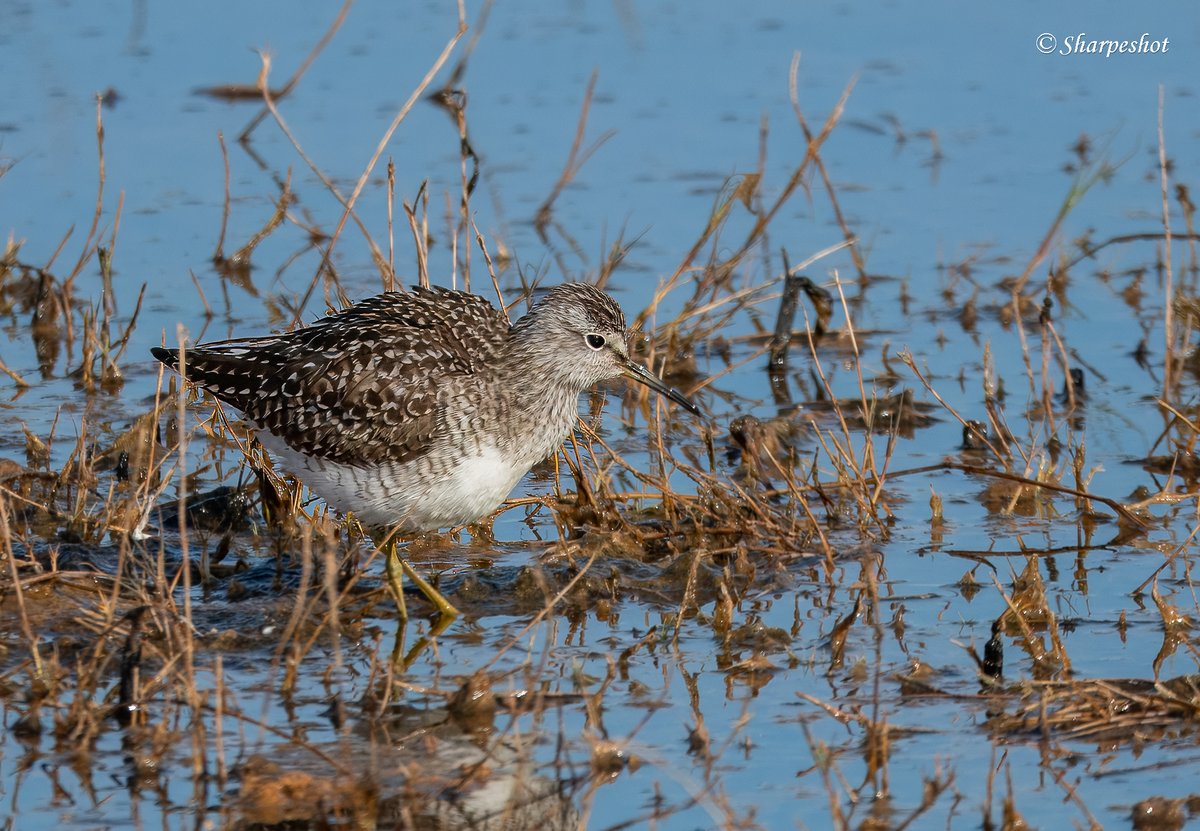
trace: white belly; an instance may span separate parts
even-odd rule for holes
[[[369,467],[352,467],[306,457],[292,450],[276,438],[260,431],[260,439],[280,466],[298,477],[317,495],[338,511],[351,512],[365,524],[373,526],[398,526],[409,532],[422,532],[462,525],[482,518],[500,505],[536,460],[518,460],[507,457],[493,447],[483,445],[476,454],[466,456],[444,473],[435,476],[421,475],[415,463]]]

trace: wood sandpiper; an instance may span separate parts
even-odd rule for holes
[[[297,476],[335,510],[350,512],[368,527],[415,535],[470,523],[495,510],[534,464],[554,453],[576,425],[579,395],[599,382],[626,375],[696,414],[698,407],[630,357],[624,314],[614,300],[596,287],[581,282],[554,286],[513,325],[485,299],[468,293],[437,288],[383,293],[287,333],[197,345],[184,350],[153,348],[154,357],[245,415],[278,465]],[[387,551],[387,576],[405,618],[401,576],[408,575],[444,617],[453,618],[458,611],[400,557],[393,541]]]

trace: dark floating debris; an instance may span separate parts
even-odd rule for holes
[[[763,421],[751,415],[742,415],[732,420],[729,425],[730,444],[726,453],[727,462],[738,465],[736,477],[768,484],[771,476],[779,475],[794,464],[795,442],[805,426],[791,418],[779,417]]]
[[[966,451],[980,451],[988,449],[989,434],[987,424],[980,420],[973,419],[965,422],[962,431],[962,443],[960,449]]]
[[[832,318],[834,307],[833,294],[826,289],[813,283],[808,277],[801,277],[801,286],[809,300],[813,304],[816,318],[814,330],[817,335],[824,335],[828,330],[828,326]]]
[[[790,274],[785,277],[783,291],[770,350],[770,366],[774,369],[786,366],[801,285],[801,281],[808,278]]]
[[[985,645],[981,669],[985,676],[992,679],[1002,678],[1004,661],[1003,644],[1001,636],[1001,623],[998,619],[992,623],[991,636]]]
[[[814,335],[820,336],[826,333],[833,313],[834,303],[832,294],[827,290],[817,285],[806,276],[789,274],[785,279],[783,292],[770,349],[770,366],[773,370],[787,366],[789,348],[793,337],[794,322],[798,304],[799,295],[802,290],[813,305],[815,313]]]
[[[214,98],[231,102],[242,101],[261,101],[263,97],[263,91],[257,84],[225,84],[196,88],[193,92],[197,95]],[[285,89],[273,89],[268,92],[272,99],[277,100],[285,96],[287,92]]]
[[[863,400],[852,398],[839,399],[833,402],[825,401],[812,401],[803,405],[806,412],[823,415],[841,413],[847,425],[854,428],[886,433],[895,430],[902,436],[908,437],[916,430],[938,423],[941,419],[932,414],[940,408],[927,402],[916,401],[912,389],[905,389],[891,395]]]
[[[242,487],[222,486],[190,498],[186,503],[187,528],[215,533],[226,533],[243,531],[249,529],[252,500],[250,491]],[[160,521],[163,528],[176,529],[180,528],[178,503],[165,502],[161,505]]]
[[[1088,396],[1085,384],[1085,377],[1083,369],[1078,367],[1073,367],[1068,370],[1068,376],[1064,381],[1063,388],[1059,395],[1059,399],[1062,404],[1067,405],[1074,403],[1078,404],[1086,401]]]
[[[1200,480],[1200,460],[1192,450],[1181,450],[1173,454],[1167,455],[1157,455],[1131,460],[1127,463],[1140,465],[1148,472],[1164,475],[1174,474],[1188,481]]]

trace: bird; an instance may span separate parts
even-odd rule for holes
[[[582,281],[549,288],[515,323],[479,295],[439,287],[383,292],[292,331],[173,348],[153,347],[152,356],[222,402],[241,411],[276,464],[296,476],[333,509],[350,514],[379,534],[389,529],[410,537],[474,522],[499,507],[533,465],[554,453],[577,424],[579,395],[601,382],[625,375],[699,416],[699,407],[629,356],[630,331],[620,306],[603,290]],[[447,619],[459,611],[400,557],[390,532],[385,570],[404,620],[403,577],[408,576]]]

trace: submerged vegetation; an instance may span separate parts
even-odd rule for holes
[[[34,342],[40,378],[69,377],[80,402],[76,428],[24,429],[25,449],[0,458],[0,688],[8,732],[11,813],[20,822],[23,788],[49,788],[54,803],[104,816],[115,776],[137,823],[149,809],[239,828],[362,827],[772,827],[753,792],[765,767],[786,767],[773,796],[810,826],[904,829],[924,820],[1017,829],[1037,799],[1012,784],[1031,765],[1074,824],[1099,828],[1101,807],[1080,793],[1117,771],[1135,779],[1140,754],[1194,746],[1200,704],[1191,569],[1197,511],[1195,333],[1200,318],[1194,206],[1159,134],[1160,229],[1065,240],[1064,224],[1112,170],[1083,139],[1073,151],[1074,181],[1030,259],[989,283],[978,255],[942,265],[938,289],[873,271],[824,161],[854,84],[817,126],[799,106],[794,63],[790,86],[802,148],[787,179],[773,181],[765,163],[730,178],[715,196],[709,219],[640,315],[639,357],[705,409],[705,420],[681,416],[636,387],[595,394],[574,438],[485,523],[409,544],[407,555],[465,615],[444,632],[417,618],[398,629],[376,551],[355,527],[273,470],[232,413],[160,373],[152,397],[127,394],[155,371],[147,353],[158,337],[137,328],[143,293],[126,309],[112,283],[122,218],[105,181],[103,110],[97,101],[98,196],[82,246],[70,232],[49,261],[35,266],[11,239],[0,261],[0,313]],[[464,20],[350,189],[309,160],[275,104],[302,76],[271,92],[268,59],[254,95],[265,107],[240,138],[246,148],[273,122],[312,169],[303,198],[333,200],[341,220],[327,228],[297,209],[294,175],[265,160],[278,186],[270,209],[240,241],[229,177],[210,279],[196,279],[197,299],[214,319],[254,297],[275,327],[301,325],[317,299],[335,309],[351,298],[334,253],[361,245],[387,291],[413,279],[467,287],[514,308],[561,274],[615,284],[638,239],[613,240],[600,264],[580,273],[574,255],[583,246],[555,215],[556,202],[589,162],[593,77],[564,170],[533,221],[556,266],[533,279],[502,237],[479,230],[472,205],[483,162],[470,141]],[[1145,372],[1137,390],[1155,435],[1130,458],[1087,431],[1087,414],[1105,405],[1108,360],[1063,327],[1100,290],[1121,298],[1128,311],[1122,346]],[[441,106],[455,122],[462,180],[439,221],[427,181],[400,201],[385,143],[422,100]],[[821,251],[799,252],[770,235],[784,207],[801,196],[828,203],[841,238]],[[1143,793],[1123,805],[1136,827],[1181,828],[1196,800]],[[386,177],[387,240],[374,240],[356,200]],[[1108,677],[1096,655],[1133,639],[1140,651],[1137,677]],[[288,263],[259,262],[255,249],[279,234],[302,240]],[[38,379],[2,361],[13,415]],[[315,262],[296,292],[255,284],[259,269],[294,275]],[[1100,468],[1118,464],[1140,483],[1134,493],[1106,491]],[[1140,579],[1112,586],[1109,562],[1138,555]],[[1098,255],[1119,247],[1138,252],[1139,265],[1111,273]],[[430,275],[433,258],[452,263],[451,275]]]

